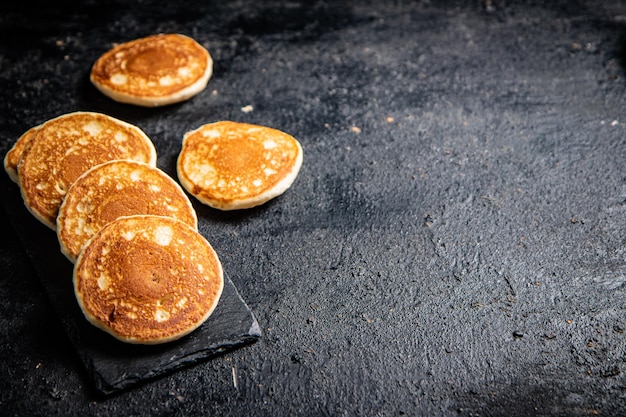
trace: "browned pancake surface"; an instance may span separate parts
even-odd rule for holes
[[[207,50],[191,38],[178,34],[157,34],[118,45],[101,56],[94,64],[91,71],[91,81],[101,92],[117,101],[146,106],[155,106],[168,104],[184,100],[198,93],[204,89],[212,73],[212,59]]]
[[[90,322],[123,341],[131,343],[154,344],[174,340],[196,329],[210,316],[217,304],[223,288],[223,271],[217,255],[209,243],[193,228],[173,218],[156,216],[133,216],[121,218],[108,224],[90,240],[76,262],[74,273],[74,288],[79,305]]]
[[[103,114],[86,112],[77,112],[61,116],[44,123],[37,131],[23,151],[18,170],[21,191],[26,205],[33,214],[45,224],[54,229],[59,206],[72,183],[89,168],[111,160],[128,159],[144,162],[154,165],[156,161],[156,151],[150,139],[137,127]]]
[[[216,208],[226,210],[248,208],[261,204],[282,193],[290,186],[298,174],[302,161],[302,149],[297,140],[287,133],[269,127],[226,121],[205,125],[185,135],[182,149],[177,162],[178,177],[181,183],[188,191],[202,202]]]
[[[108,223],[122,216],[145,214],[172,216],[197,229],[197,217],[189,199],[180,186],[164,172],[153,166],[135,161],[121,160],[109,162],[93,167],[78,178],[71,186],[60,208],[57,220],[57,233],[62,251],[70,260],[74,261],[87,240]]]

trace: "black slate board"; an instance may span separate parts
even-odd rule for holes
[[[201,327],[182,339],[166,344],[150,346],[127,344],[119,341],[88,323],[77,304],[73,291],[72,280],[73,264],[66,259],[60,251],[56,234],[38,221],[27,211],[20,196],[18,186],[12,183],[5,175],[1,182],[4,207],[37,273],[50,300],[98,393],[109,395],[149,380],[255,342],[262,335],[256,319],[230,279],[225,273],[223,292],[216,310]]]

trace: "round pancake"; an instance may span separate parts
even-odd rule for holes
[[[161,106],[186,100],[204,90],[212,74],[213,62],[209,52],[193,39],[181,34],[158,34],[120,44],[102,55],[94,64],[91,70],[90,79],[94,86],[104,94],[116,101],[148,107]]]
[[[15,182],[19,184],[18,172],[17,169],[22,152],[26,146],[35,135],[40,126],[36,126],[28,130],[18,138],[18,139],[11,149],[6,153],[4,160],[4,167],[10,178]]]
[[[187,191],[203,203],[220,210],[229,210],[249,208],[262,204],[286,191],[294,181],[302,164],[303,152],[299,142],[289,134],[269,127],[226,121],[204,125],[184,135],[183,145],[177,161],[177,174],[180,182]]]
[[[20,187],[25,204],[34,216],[52,229],[56,229],[56,218],[59,207],[67,191],[76,178],[92,167],[111,160],[128,159],[156,165],[156,150],[150,139],[137,127],[103,114],[87,112],[76,112],[60,116],[46,122],[36,131],[34,136],[23,150],[18,168]]]
[[[108,224],[90,239],[76,261],[73,274],[75,295],[86,318],[93,324],[125,342],[140,344],[156,344],[175,340],[198,328],[211,314],[219,301],[223,288],[223,270],[218,256],[205,238],[189,225],[170,217],[138,215],[118,219]]]
[[[60,207],[56,222],[57,234],[62,252],[73,262],[88,239],[108,223],[120,217],[141,214],[148,214],[174,217],[197,229],[197,217],[193,206],[179,184],[161,170],[148,164],[125,160],[117,160],[98,165],[83,173],[70,187]]]

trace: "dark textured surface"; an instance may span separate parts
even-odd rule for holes
[[[626,414],[626,98],[625,67],[626,3],[619,1],[491,2],[245,2],[189,2],[160,8],[155,2],[87,2],[75,9],[57,1],[54,7],[33,8],[27,2],[1,7],[0,120],[3,153],[25,129],[59,114],[77,110],[101,111],[139,125],[157,144],[160,166],[172,175],[183,132],[204,123],[224,119],[263,124],[288,131],[301,141],[306,157],[298,179],[287,193],[261,208],[239,213],[220,213],[197,205],[203,234],[212,242],[239,292],[257,316],[264,335],[258,343],[102,401],[93,396],[79,363],[11,226],[2,221],[0,297],[3,365],[0,371],[0,406],[7,415],[406,415],[617,416]],[[205,92],[188,102],[158,110],[114,104],[88,85],[89,65],[113,43],[161,31],[186,33],[207,46],[215,60],[215,74]]]

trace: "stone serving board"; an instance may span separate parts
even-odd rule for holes
[[[33,217],[24,206],[18,187],[4,175],[1,182],[4,207],[38,276],[50,300],[96,391],[102,395],[110,395],[144,382],[201,362],[257,341],[261,335],[260,328],[254,315],[240,295],[225,271],[224,288],[218,306],[206,322],[194,332],[176,341],[159,345],[135,345],[121,342],[87,322],[77,304],[73,290],[72,277],[73,265],[60,251],[56,234]]]

